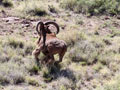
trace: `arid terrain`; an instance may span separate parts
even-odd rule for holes
[[[103,1],[105,0],[65,0],[67,1],[61,0],[1,0],[0,3],[0,90],[120,90],[120,30],[120,4],[119,6],[120,0],[113,2],[109,0]],[[57,66],[53,66],[47,67],[49,66],[43,65],[37,66],[35,59],[32,55],[32,51],[36,48],[36,41],[39,37],[36,31],[36,26],[39,21],[55,21],[60,27],[60,33],[56,35],[58,38],[63,40],[67,43],[68,49],[64,57],[62,62]],[[41,61],[45,56],[41,53],[39,57]],[[56,62],[59,56],[55,55]]]

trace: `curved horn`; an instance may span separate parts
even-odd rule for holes
[[[59,25],[56,23],[52,21],[49,21],[44,24],[46,25],[52,24],[56,27],[57,31],[57,35],[59,32]]]
[[[40,21],[40,23],[39,21],[36,27],[36,30],[39,35],[41,34],[41,30],[44,29],[44,23]],[[39,32],[38,27],[40,30]],[[39,24],[40,25],[40,29],[39,26]]]

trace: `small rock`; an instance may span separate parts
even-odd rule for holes
[[[30,24],[31,22],[27,20],[24,20],[20,23],[25,24]]]
[[[25,27],[29,27],[31,25],[29,24],[25,24]]]
[[[15,17],[6,17],[8,18],[4,18],[2,19],[6,21],[6,22],[19,20],[19,18]]]
[[[107,16],[103,19],[107,20],[111,18],[110,17]]]

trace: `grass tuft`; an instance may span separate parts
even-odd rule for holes
[[[13,5],[13,4],[12,0],[2,0],[1,2],[4,7],[12,7]]]
[[[17,11],[20,12],[24,13],[26,16],[36,16],[34,15],[38,16],[42,16],[47,15],[47,13],[44,7],[44,6],[41,1],[37,0],[33,1],[35,0],[32,0],[31,2],[28,0],[24,0],[26,1],[22,1],[19,6],[16,6]]]

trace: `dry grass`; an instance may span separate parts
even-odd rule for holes
[[[21,17],[25,17],[28,18],[32,16],[35,16],[33,17],[38,16],[43,16],[47,15],[48,9],[47,10],[48,6],[47,8],[44,2],[43,4],[43,1],[37,0],[33,1],[35,0],[30,1],[28,0],[23,0],[25,1],[20,1],[16,4],[15,4],[13,9],[16,14],[13,14]]]
[[[67,42],[68,46],[70,45],[74,45],[77,41],[81,40],[85,40],[87,38],[86,34],[81,32],[78,30],[65,30],[67,31],[60,32],[59,36],[58,34],[58,38],[59,38]]]
[[[1,32],[5,34],[4,37],[0,37],[0,89],[5,87],[5,90],[15,89],[15,88],[24,90],[28,89],[29,90],[39,90],[37,89],[48,90],[58,89],[65,90],[73,89],[84,90],[119,90],[119,77],[120,65],[119,67],[120,59],[120,40],[119,35],[120,37],[119,28],[119,19],[112,17],[108,17],[106,21],[106,16],[94,17],[89,18],[83,15],[76,14],[72,12],[64,10],[59,7],[59,0],[46,1],[40,0],[26,0],[22,1],[18,1],[14,4],[12,8],[6,8],[2,7],[0,11],[4,10],[6,14],[11,15],[8,11],[16,12],[17,16],[22,16],[25,18],[17,22],[8,22],[4,21],[0,18],[0,26],[2,31],[8,30],[5,32]],[[41,20],[51,19],[56,21],[60,26],[61,30],[57,37],[65,41],[68,45],[68,49],[62,62],[60,65],[51,67],[43,65],[37,66],[35,60],[32,55],[32,51],[36,46],[34,41],[38,38],[33,37],[38,35],[34,34],[35,26],[31,24],[27,27],[22,27],[21,22],[24,21],[29,21],[28,17],[33,17],[33,20],[34,21],[30,20],[32,23],[38,21],[34,19],[36,16]],[[7,36],[10,30],[12,30],[16,33],[13,33],[9,36]],[[74,4],[74,0],[70,0],[70,6]],[[40,59],[44,58],[43,53],[39,57]],[[2,16],[0,12],[0,17],[3,17]],[[43,12],[39,15],[38,13]],[[56,56],[56,61],[58,58]],[[47,14],[42,13],[44,12]],[[50,5],[50,7],[47,6]]]

